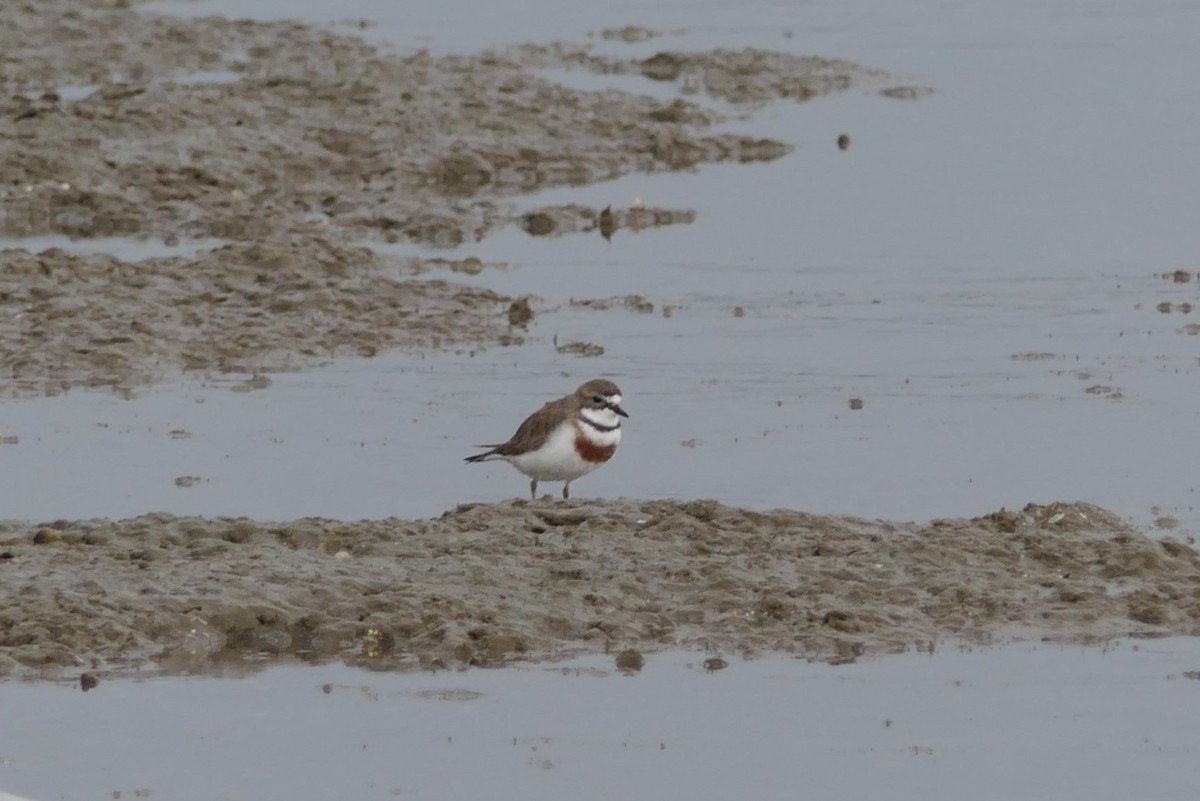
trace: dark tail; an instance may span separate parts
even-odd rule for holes
[[[468,463],[477,463],[486,460],[488,456],[493,456],[496,452],[494,449],[486,452],[467,457],[463,460]]]

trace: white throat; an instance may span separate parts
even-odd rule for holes
[[[580,410],[580,414],[584,419],[593,423],[603,428],[608,428],[619,427],[620,418],[612,409],[606,408],[596,409],[585,407]]]

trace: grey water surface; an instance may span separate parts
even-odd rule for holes
[[[611,656],[511,669],[385,675],[333,665],[230,669],[241,678],[106,680],[84,695],[77,685],[0,683],[0,709],[23,725],[0,727],[0,787],[38,800],[119,798],[192,799],[462,799],[758,798],[1025,799],[1190,799],[1200,778],[1194,720],[1200,709],[1200,644],[1193,639],[1112,643],[1103,649],[1029,645],[908,655],[838,667],[778,657],[748,661],[726,654],[727,668],[709,673],[703,652],[651,654],[639,675],[615,672]]]
[[[696,209],[696,223],[601,238],[532,239],[514,228],[446,255],[489,263],[479,277],[445,276],[545,299],[523,346],[334,361],[322,368],[245,383],[246,376],[184,376],[128,398],[88,391],[0,404],[3,518],[133,516],[151,511],[269,518],[433,516],[460,502],[521,496],[527,483],[506,466],[463,466],[473,444],[506,438],[526,413],[595,374],[619,381],[631,416],[617,459],[573,488],[580,495],[719,499],[732,504],[909,519],[971,514],[1055,499],[1092,501],[1145,525],[1166,514],[1193,533],[1199,340],[1180,304],[1200,304],[1196,280],[1178,284],[1163,275],[1200,269],[1200,153],[1194,143],[1200,124],[1200,4],[1143,2],[701,2],[302,2],[152,3],[170,13],[301,17],[356,30],[397,50],[466,51],[527,41],[582,40],[599,29],[638,23],[666,34],[639,45],[595,41],[615,53],[752,46],[855,60],[936,92],[912,102],[885,98],[868,89],[798,105],[779,102],[726,127],[796,143],[795,153],[771,165],[726,165],[540,193],[520,200],[524,208],[567,202]],[[611,657],[509,670],[383,676],[335,666],[275,668],[240,678],[108,680],[86,695],[65,684],[0,683],[0,787],[35,799],[186,798],[771,798],[1182,799],[1200,786],[1196,731],[1200,645],[1186,638],[1087,649],[1024,645],[989,651],[911,654],[837,668],[781,659],[739,660],[711,675],[698,654],[653,655],[639,676],[611,675]],[[656,305],[653,314],[571,308],[568,300],[639,294]],[[585,360],[555,352],[553,338],[602,344],[604,356]],[[102,247],[130,259],[159,252],[116,241]]]
[[[526,483],[506,465],[463,466],[472,444],[505,439],[528,412],[596,374],[620,381],[632,416],[615,462],[576,485],[576,493],[606,497],[712,497],[733,504],[919,520],[1057,500],[1090,500],[1146,526],[1164,515],[1195,531],[1194,435],[1200,340],[1187,304],[1200,305],[1199,285],[1163,276],[1200,269],[1200,153],[1193,145],[1200,119],[1197,4],[1121,3],[638,3],[453,4],[214,2],[151,4],[171,13],[302,17],[351,29],[396,49],[469,50],[560,38],[635,57],[669,49],[753,46],[855,60],[899,75],[890,83],[934,88],[917,101],[884,98],[872,87],[802,104],[783,102],[733,118],[725,127],[793,142],[797,151],[774,164],[708,166],[691,174],[637,175],[588,187],[554,189],[519,199],[523,208],[569,202],[696,209],[697,222],[613,237],[531,238],[515,227],[440,256],[479,258],[488,265],[479,276],[445,275],[545,301],[522,346],[416,357],[337,360],[324,368],[278,377],[260,392],[228,394],[229,378],[174,380],[128,401],[93,392],[0,404],[0,432],[20,440],[0,450],[6,485],[5,517],[131,516],[152,510],[267,517],[433,515],[461,501],[519,497]],[[652,314],[572,308],[568,300],[640,294],[656,306]],[[633,45],[587,37],[601,28],[643,24],[665,35]],[[601,344],[604,356],[584,359],[555,352],[553,338]],[[609,83],[662,95],[662,85],[621,75]],[[559,72],[559,78],[601,88],[609,78]],[[845,153],[834,145],[843,131],[852,137]],[[105,242],[128,257],[142,251]],[[180,490],[180,475],[201,479]]]

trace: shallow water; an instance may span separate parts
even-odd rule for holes
[[[385,3],[216,2],[153,5],[183,12],[375,21],[363,34],[402,50],[464,51],[524,41],[583,40],[591,30],[634,23],[673,33],[635,46],[596,40],[603,51],[649,55],[661,49],[756,46],[858,60],[937,91],[912,103],[860,93],[761,109],[724,127],[797,143],[794,154],[768,165],[718,165],[690,174],[641,176],[520,198],[522,209],[569,202],[696,209],[696,223],[618,235],[532,239],[514,227],[443,256],[502,263],[458,280],[545,299],[523,346],[414,357],[392,354],[246,383],[247,376],[191,376],[140,391],[131,401],[91,391],[0,404],[3,518],[132,517],[153,510],[265,518],[430,516],[462,502],[520,496],[527,483],[508,467],[461,465],[472,444],[506,437],[525,413],[597,373],[619,380],[631,416],[617,461],[574,486],[577,495],[720,499],[733,504],[921,520],[1061,498],[1091,500],[1147,526],[1163,514],[1178,518],[1186,535],[1197,528],[1191,450],[1199,339],[1191,335],[1200,285],[1162,277],[1199,268],[1196,66],[1197,5],[1148,3],[758,3],[524,4],[432,3],[418,11]],[[106,681],[84,696],[75,685],[0,683],[0,787],[38,799],[114,797],[466,797],[504,788],[512,797],[763,796],[942,798],[1186,798],[1197,785],[1194,682],[1183,674],[1200,669],[1200,645],[1191,639],[1127,642],[1099,650],[1037,646],[905,656],[838,667],[764,658],[706,674],[702,654],[653,654],[639,676],[612,676],[610,657],[551,667],[392,676],[339,667],[230,668],[244,679]],[[569,299],[638,293],[655,304],[654,314],[570,308]],[[572,75],[568,83],[662,94],[663,87],[634,78]],[[154,243],[98,243],[126,259],[180,253]],[[600,343],[604,356],[584,360],[554,352],[552,338]],[[0,246],[92,248],[98,244],[22,240]],[[842,131],[853,137],[845,153],[833,144]]]
[[[106,238],[81,238],[62,235],[45,235],[7,239],[0,238],[0,247],[23,249],[32,253],[38,253],[50,249],[59,249],[78,254],[113,254],[130,261],[139,261],[148,259],[192,256],[201,251],[214,249],[226,244],[223,240],[210,238],[182,240],[170,243],[155,239],[136,240],[118,237]]]
[[[1034,799],[1186,798],[1200,780],[1194,733],[1197,684],[1184,675],[1200,666],[1196,639],[1113,643],[1102,649],[1026,646],[910,655],[837,667],[780,659],[746,661],[726,653],[727,669],[708,673],[703,652],[651,654],[639,675],[622,676],[608,657],[517,669],[379,675],[336,665],[279,667],[233,666],[225,678],[104,681],[85,695],[75,685],[0,683],[0,705],[9,724],[0,729],[0,786],[38,800],[113,797],[194,798],[462,798],[496,794],[514,798],[728,797],[794,798],[799,787],[811,797]]]
[[[512,294],[538,294],[554,309],[536,317],[525,346],[471,354],[344,360],[304,374],[277,376],[263,392],[228,394],[225,380],[157,386],[126,403],[98,393],[3,404],[3,433],[20,441],[0,448],[8,518],[139,514],[151,509],[288,518],[307,513],[348,517],[433,515],[456,502],[519,496],[526,483],[506,466],[464,467],[471,444],[505,438],[525,413],[594,374],[613,376],[623,385],[632,417],[618,459],[574,488],[595,496],[716,497],[729,503],[920,519],[1064,497],[1094,501],[1146,525],[1162,514],[1196,526],[1190,452],[1180,433],[1191,430],[1198,347],[1179,304],[1200,302],[1197,282],[1175,283],[1160,275],[1195,268],[1200,236],[1191,217],[1200,193],[1191,134],[1200,118],[1188,66],[1200,66],[1191,35],[1195,6],[1068,3],[999,9],[984,3],[925,5],[815,3],[797,9],[756,4],[754,13],[691,3],[556,7],[536,30],[504,6],[488,6],[496,25],[462,26],[448,9],[399,27],[385,3],[339,4],[336,19],[375,19],[368,35],[408,46],[461,49],[561,36],[577,40],[606,25],[636,23],[676,33],[634,46],[602,41],[602,48],[648,54],[664,48],[755,45],[840,57],[902,73],[938,92],[915,102],[885,99],[865,91],[799,105],[775,104],[726,127],[797,142],[796,153],[770,165],[720,165],[689,174],[637,176],[586,188],[553,190],[521,200],[527,209],[560,202],[695,208],[696,223],[629,234],[534,239],[514,228],[446,255],[507,263],[469,280]],[[634,294],[656,303],[654,315],[561,308],[568,299]],[[187,13],[318,14],[317,5],[188,3]],[[604,356],[585,360],[554,353],[552,337],[602,344]],[[846,153],[833,144],[843,130],[853,138]],[[183,474],[203,481],[181,490],[173,482]],[[134,258],[147,252],[122,245],[112,250]],[[176,427],[194,434],[185,441],[167,436]]]

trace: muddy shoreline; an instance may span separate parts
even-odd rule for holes
[[[540,660],[587,652],[697,648],[721,654],[787,653],[818,661],[841,662],[891,653],[1022,639],[1095,644],[1116,638],[1200,634],[1200,555],[1186,542],[1149,539],[1102,509],[1084,504],[1054,504],[923,525],[816,516],[789,510],[755,512],[704,500],[559,502],[548,499],[493,505],[464,505],[433,520],[344,521],[308,519],[282,523],[149,515],[135,519],[0,523],[0,672],[15,676],[122,675],[137,671],[201,673],[235,662],[267,664],[276,659],[340,660],[377,669],[455,668]]]
[[[159,16],[113,0],[51,1],[0,6],[0,143],[0,240],[0,269],[9,277],[0,304],[0,397],[60,393],[78,385],[123,391],[188,370],[269,372],[296,369],[345,354],[367,356],[385,349],[505,345],[521,339],[506,318],[510,300],[470,286],[460,273],[429,281],[444,259],[383,257],[370,243],[406,243],[449,250],[509,225],[533,235],[600,234],[694,221],[689,209],[592,209],[575,205],[520,213],[513,199],[544,188],[609,181],[627,173],[688,170],[719,161],[772,161],[790,152],[794,143],[710,130],[730,115],[716,104],[746,108],[886,84],[887,74],[844,61],[748,50],[599,57],[588,44],[534,44],[466,55],[393,52],[335,30],[296,23]],[[20,238],[50,235],[82,240],[119,238],[180,243],[218,240],[223,246],[194,255],[129,262],[116,253],[25,252]],[[542,77],[547,68],[640,75],[673,87],[682,95],[669,102],[619,91],[580,91]],[[631,43],[654,37],[653,32],[617,30],[606,35]]]
[[[599,56],[588,44],[533,44],[474,54],[395,53],[334,30],[294,23],[171,18],[142,13],[121,0],[0,5],[0,142],[0,273],[0,397],[55,394],[84,386],[125,392],[188,370],[257,374],[299,369],[343,355],[515,345],[539,307],[535,296],[505,297],[469,283],[489,263],[452,252],[509,225],[535,236],[604,236],[696,221],[691,209],[560,206],[520,210],[517,198],[548,187],[587,185],[635,172],[695,170],[709,163],[771,161],[797,145],[714,127],[748,121],[756,107],[854,90],[917,98],[879,70],[833,59],[743,49]],[[138,519],[0,523],[0,674],[202,672],[227,659],[342,659],[388,668],[501,664],[580,651],[698,647],[734,652],[783,651],[829,661],[935,645],[944,638],[984,639],[1050,631],[1066,640],[1191,630],[1192,608],[1166,590],[1195,580],[1192,549],[1168,550],[1094,508],[1079,527],[1022,516],[999,549],[985,547],[1007,521],[957,521],[927,527],[728,508],[708,502],[518,503],[463,507],[435,520],[265,522],[147,515]],[[85,249],[25,250],[21,238],[209,243],[196,253],[137,260]],[[642,75],[679,95],[667,101],[615,90],[582,91],[545,77],[547,69]],[[642,311],[673,301],[608,294],[579,304]],[[385,242],[444,249],[444,258],[386,256]],[[611,39],[632,43],[654,39],[652,31],[616,28]],[[1131,554],[1140,566],[1128,576],[1110,561]],[[1052,541],[1036,558],[1031,540]]]

